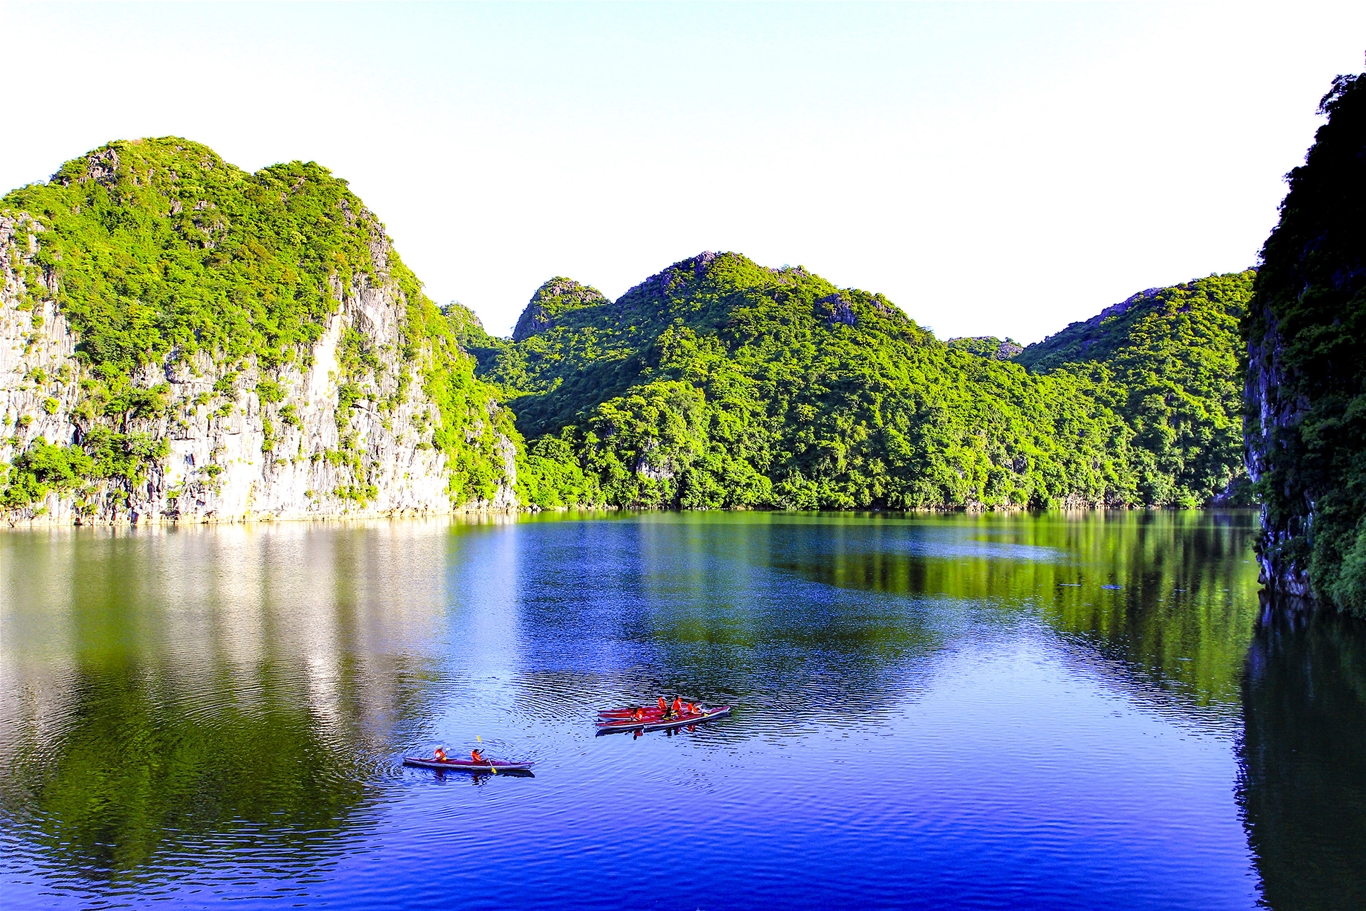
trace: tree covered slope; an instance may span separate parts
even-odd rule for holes
[[[1248,464],[1264,506],[1260,559],[1268,582],[1274,588],[1314,598],[1366,617],[1366,74],[1338,77],[1319,108],[1327,117],[1302,165],[1292,171],[1278,224],[1264,245],[1254,296],[1244,327],[1248,346]]]
[[[531,461],[560,467],[539,473],[555,479],[527,495],[544,506],[583,498],[622,506],[892,508],[1130,503],[1136,499],[1126,425],[1099,401],[1091,379],[1067,370],[1039,377],[1010,362],[985,359],[937,340],[880,295],[837,287],[799,268],[767,269],[735,253],[706,254],[673,265],[614,301],[569,279],[554,278],[538,291],[520,320],[513,341],[480,348],[480,376],[505,387],[531,445]]]
[[[43,510],[51,493],[81,513],[113,519],[125,506],[143,512],[212,511],[239,479],[246,502],[259,504],[276,492],[304,511],[331,512],[382,502],[432,504],[422,491],[394,499],[388,494],[434,471],[445,472],[450,504],[492,500],[511,485],[508,451],[516,434],[491,389],[478,381],[450,326],[394,251],[379,221],[341,181],[317,164],[293,162],[246,173],[197,143],[173,137],[115,142],[65,164],[49,181],[14,190],[0,200],[5,264],[2,329],[18,360],[5,375],[0,497],[8,510]],[[235,451],[238,440],[258,438],[251,451]],[[440,467],[414,453],[438,451]]]
[[[1083,370],[1097,384],[1102,398],[1133,430],[1132,453],[1139,501],[1146,504],[1191,506],[1207,503],[1217,497],[1230,502],[1247,502],[1246,475],[1242,462],[1243,431],[1242,364],[1239,324],[1248,309],[1255,271],[1212,276],[1171,287],[1146,290],[1027,348],[1014,359],[1037,374],[1072,366]]]

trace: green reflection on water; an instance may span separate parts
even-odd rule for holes
[[[1203,705],[1237,703],[1244,659],[1258,611],[1256,567],[1250,550],[1257,526],[1254,512],[1136,511],[1108,513],[972,515],[905,519],[923,533],[910,548],[894,522],[864,517],[848,517],[820,529],[832,542],[822,560],[799,560],[774,552],[771,564],[831,585],[906,595],[937,596],[992,605],[1007,612],[1030,608],[1059,633],[1093,647],[1101,656],[1122,662],[1127,671]]]
[[[147,667],[131,666],[91,674],[79,671],[62,708],[68,716],[58,736],[46,735],[38,718],[23,727],[4,786],[7,805],[20,803],[55,860],[97,876],[136,872],[160,849],[250,826],[276,828],[275,845],[288,851],[294,842],[317,842],[319,833],[341,830],[366,793],[363,777],[354,760],[279,676],[264,668],[252,683],[259,688],[251,707],[220,706],[206,713],[175,688],[175,675]]]
[[[1243,771],[1239,790],[1249,839],[1263,883],[1263,898],[1272,909],[1366,909],[1366,623],[1325,616],[1306,620],[1268,622],[1259,629],[1248,657],[1244,696],[1244,738],[1240,748]]]
[[[269,833],[266,864],[288,863],[293,852],[324,853],[374,793],[374,760],[387,728],[425,713],[424,692],[431,674],[421,650],[375,648],[376,641],[421,642],[444,605],[439,588],[445,553],[445,528],[435,528],[425,548],[406,531],[387,542],[382,529],[293,528],[66,531],[0,534],[4,636],[4,706],[0,806],[8,825],[44,847],[48,861],[86,878],[113,880],[136,876],[151,863],[192,863],[194,846],[209,840],[249,846],[257,833]],[[404,636],[402,626],[416,622],[418,633]]]

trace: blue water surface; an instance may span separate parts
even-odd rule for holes
[[[562,908],[1147,908],[1349,907],[1362,887],[1363,830],[1356,768],[1305,752],[1322,793],[1267,772],[1264,760],[1302,733],[1268,707],[1318,697],[1248,668],[1260,645],[1251,515],[1211,513],[937,517],[733,513],[549,516],[500,521],[17,532],[0,535],[3,594],[0,893],[5,908],[144,906]],[[736,707],[732,718],[674,734],[594,736],[595,711],[674,694]],[[403,768],[402,756],[480,745],[493,757],[535,760],[534,777],[464,775]],[[1309,799],[1348,808],[1331,831],[1275,809]],[[1272,844],[1328,853],[1327,873],[1292,872]],[[1345,691],[1329,723],[1356,723],[1353,684],[1314,682]]]

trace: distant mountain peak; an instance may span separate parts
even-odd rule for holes
[[[513,333],[513,340],[519,342],[537,334],[553,325],[555,317],[566,311],[583,307],[607,304],[611,301],[597,289],[566,277],[556,276],[547,281],[535,292],[519,318]]]
[[[651,276],[629,290],[623,297],[641,293],[668,296],[677,292],[707,275],[718,260],[724,258],[737,258],[748,263],[747,259],[739,254],[704,251],[697,255],[677,262]]]

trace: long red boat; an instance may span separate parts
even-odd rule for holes
[[[646,732],[675,729],[706,722],[731,715],[732,706],[715,706],[705,708],[698,712],[666,717],[659,713],[657,707],[652,717],[648,713],[642,720],[631,717],[621,718],[608,718],[597,721],[597,734],[632,732],[637,731]]]
[[[661,709],[655,702],[634,707],[603,709],[598,711],[598,718],[604,720],[620,720],[633,718],[637,710],[646,718],[658,718],[667,713],[667,709]],[[704,712],[708,709],[700,703],[697,703],[698,708]]]

